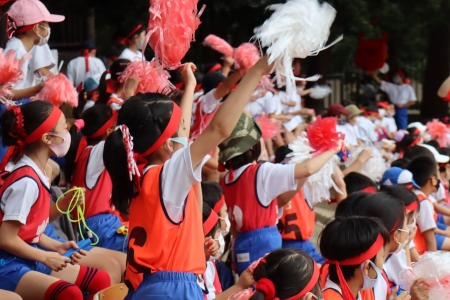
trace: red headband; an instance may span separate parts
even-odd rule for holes
[[[405,206],[405,209],[406,213],[412,212],[418,209],[419,206],[418,201],[414,201],[408,205]]]
[[[271,300],[278,300],[281,298],[276,297],[276,289],[274,283],[268,278],[262,278],[257,281],[256,290],[260,291],[264,293],[264,299]],[[314,286],[316,285],[320,275],[320,271],[318,266],[314,261],[313,266],[313,273],[309,281],[303,289],[297,294],[285,299],[286,300],[294,300],[304,296],[313,289]],[[264,258],[260,260],[262,263],[266,263],[266,260]]]
[[[223,194],[217,203],[216,201],[216,205],[215,203],[213,210],[218,214],[223,205],[224,205],[225,201],[224,195]]]
[[[346,259],[341,261],[335,261],[327,260],[325,264],[335,264],[338,277],[342,292],[343,298],[347,300],[356,300],[356,299],[353,293],[350,289],[345,279],[340,267],[341,265],[346,266],[355,265],[359,265],[366,261],[371,259],[377,255],[377,254],[384,245],[384,240],[380,233],[377,238],[370,248],[366,251],[362,253],[355,257]]]
[[[119,39],[119,43],[124,44],[128,41],[129,41],[131,37],[135,35],[143,26],[144,25],[140,24],[136,26],[126,37]]]
[[[179,124],[181,119],[182,112],[179,106],[173,102],[173,109],[171,118],[167,126],[162,134],[150,148],[140,155],[141,157],[145,157],[151,154],[163,145],[169,138],[173,136],[178,129]]]
[[[218,214],[214,211],[212,209],[211,213],[207,219],[203,224],[204,234],[207,235],[214,227],[217,223],[219,219],[218,218]]]
[[[39,140],[43,134],[44,134],[51,131],[56,125],[62,114],[62,111],[57,107],[53,106],[53,108],[50,114],[47,118],[40,126],[27,136],[24,139],[25,144],[30,144],[35,142]]]
[[[365,193],[375,194],[376,192],[376,188],[372,186],[369,186],[361,190],[361,192],[367,192]]]
[[[91,138],[97,138],[103,135],[107,132],[107,130],[111,128],[116,124],[118,115],[117,112],[118,111],[112,110],[112,116],[105,122],[103,126],[102,126],[96,131],[92,134],[86,137]]]

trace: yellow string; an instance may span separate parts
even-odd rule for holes
[[[84,235],[83,235],[81,223],[87,231],[89,236],[90,232],[95,238],[96,242],[91,244],[94,246],[97,245],[99,241],[99,237],[93,230],[89,228],[87,224],[84,216],[85,208],[85,192],[83,188],[77,187],[73,187],[65,192],[60,196],[58,198],[56,202],[56,208],[61,214],[66,215],[68,220],[72,223],[77,223],[80,235],[82,239],[85,239]],[[73,193],[72,197],[69,203],[67,210],[64,210],[59,207],[59,203],[65,196],[69,194],[69,193]],[[71,213],[76,209],[77,211],[78,219],[72,219]],[[80,204],[80,198],[82,204]]]

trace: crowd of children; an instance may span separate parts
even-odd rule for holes
[[[405,272],[427,252],[450,251],[450,200],[449,196],[450,164],[450,132],[445,124],[435,119],[425,124],[417,122],[407,124],[407,109],[417,98],[402,73],[393,74],[391,83],[371,74],[389,101],[377,101],[374,107],[334,104],[321,114],[305,107],[301,98],[311,93],[300,79],[294,91],[261,85],[261,79],[273,72],[273,66],[265,55],[249,68],[238,67],[231,56],[225,56],[222,63],[206,71],[201,80],[195,63],[186,63],[174,71],[166,90],[142,91],[139,76],[123,78],[132,62],[147,63],[141,51],[145,42],[145,27],[141,24],[123,25],[114,39],[125,48],[105,66],[96,56],[96,45],[89,41],[81,47],[82,55],[69,62],[67,76],[79,96],[78,105],[69,116],[47,99],[28,99],[42,90],[54,64],[48,46],[51,23],[64,21],[64,16],[52,15],[39,0],[16,0],[7,12],[10,38],[5,49],[21,62],[22,78],[9,87],[9,100],[4,102],[0,119],[2,147],[0,195],[0,299],[94,299],[99,292],[122,282],[128,287],[127,299],[263,299],[424,300],[436,285],[450,290],[448,280],[417,278],[405,286]],[[337,204],[335,217],[324,225],[318,241],[311,240],[316,223],[314,205],[323,201]],[[64,217],[74,222],[62,231],[57,226]],[[66,236],[89,242],[82,249]],[[53,193],[60,188],[69,190],[55,201]],[[447,95],[450,89],[445,83],[438,93]],[[296,59],[294,71],[299,73],[300,61]]]

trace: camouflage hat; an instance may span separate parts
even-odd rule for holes
[[[259,142],[262,135],[261,130],[255,121],[249,117],[245,114],[242,114],[236,126],[230,136],[219,145],[220,151],[219,158],[219,162],[223,163],[231,159],[244,153],[249,150]]]

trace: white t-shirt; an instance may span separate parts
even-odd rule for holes
[[[86,72],[86,62],[84,56],[80,56],[71,60],[68,64],[66,73],[68,78],[72,83],[74,87],[78,87],[82,83],[88,78],[90,77],[99,82],[102,75],[106,70],[104,63],[100,59],[96,57],[89,56],[88,61],[89,59],[89,72]]]
[[[385,262],[383,268],[389,280],[397,285],[400,285],[400,280],[399,276],[401,271],[405,269],[408,269],[409,267],[407,262],[406,253],[404,249],[403,249],[399,252],[391,255]]]
[[[258,171],[257,194],[262,206],[267,206],[278,196],[283,193],[297,189],[297,181],[295,178],[295,164],[288,164],[284,165],[280,164],[275,164],[267,162],[262,164]],[[239,178],[240,176],[251,164],[247,164],[234,171],[234,178],[233,182]],[[229,178],[227,173],[225,180],[226,184],[230,183]]]
[[[31,209],[31,208],[37,200],[39,196],[39,186],[34,180],[29,177],[25,177],[20,179],[8,187],[4,192],[0,200],[0,205],[1,209],[4,214],[2,221],[19,221],[21,224],[26,225],[26,220]],[[18,168],[25,166],[31,166],[43,183],[50,189],[50,184],[49,180],[45,175],[28,156],[24,155],[12,169],[11,172]]]
[[[381,90],[382,90],[388,94],[390,100],[393,104],[398,105],[405,104],[410,101],[417,101],[417,99],[414,91],[411,85],[409,84],[403,84],[399,85],[392,83],[384,81],[382,81],[381,84]]]
[[[337,131],[341,132],[345,134],[345,137],[344,142],[346,146],[354,146],[358,145],[358,140],[360,137],[357,128],[353,125],[349,123],[345,123],[344,125],[337,125]]]
[[[372,121],[363,116],[358,116],[360,117],[357,117],[356,125],[360,134],[362,139],[368,142],[375,142],[379,139],[378,138],[376,134],[375,125]]]
[[[172,221],[177,222],[181,219],[186,198],[193,184],[201,181],[201,171],[204,164],[209,160],[210,156],[206,156],[198,166],[194,169],[192,165],[190,150],[190,146],[176,151],[169,160],[164,163],[164,167],[162,173],[162,199],[167,212]],[[155,166],[150,166],[144,171],[146,172],[150,168]]]
[[[105,142],[101,140],[97,145],[93,146],[88,146],[88,148],[92,148],[89,158],[85,178],[86,185],[89,189],[93,189],[98,180],[101,174],[105,169],[103,158],[104,146]]]
[[[12,37],[7,43],[4,52],[5,54],[9,52],[10,50],[14,50],[15,52],[15,57],[20,60],[23,56],[27,54],[27,52],[21,40],[15,37]],[[25,60],[22,66],[23,77],[22,81],[15,84],[13,86],[14,89],[22,89],[26,87],[25,85],[25,81],[27,76],[28,71],[29,59],[28,59],[26,60]]]
[[[420,202],[420,208],[417,219],[417,224],[421,233],[436,228],[436,223],[434,217],[434,209],[433,204],[430,202],[432,201],[424,200]],[[424,195],[422,191],[417,190],[415,191],[416,195],[420,194]]]
[[[386,132],[392,133],[396,132],[398,128],[393,117],[389,117],[385,116],[381,121],[381,126],[385,128],[388,131]]]
[[[435,200],[439,202],[440,201],[445,200],[446,196],[445,192],[445,188],[442,182],[441,181],[438,189],[434,194],[433,192],[430,196],[434,198]]]
[[[270,102],[274,96],[275,95],[271,92],[266,92],[263,96],[247,104],[246,109],[250,114],[254,117],[258,116],[262,114],[266,114],[273,113],[268,111],[272,110],[270,108]]]
[[[280,101],[287,102],[295,102],[295,106],[289,106],[282,104],[283,110],[281,111],[285,114],[287,114],[298,111],[301,109],[301,98],[297,91],[294,91],[290,94],[285,93],[287,92],[281,91],[277,94],[280,99]]]
[[[388,286],[386,281],[383,276],[379,276],[376,281],[373,290],[375,300],[376,299],[383,299],[381,300],[387,299],[388,290]]]
[[[126,59],[132,61],[141,61],[145,60],[141,51],[137,50],[138,51],[134,52],[128,48],[125,48],[122,52],[119,57],[121,59]]]
[[[49,70],[55,66],[54,58],[52,53],[47,43],[42,46],[36,45],[31,49],[30,53],[31,57],[29,63],[27,76],[26,78],[25,87],[29,87],[33,86],[37,84],[42,80],[40,76],[35,73],[40,69],[45,68],[49,69]]]

